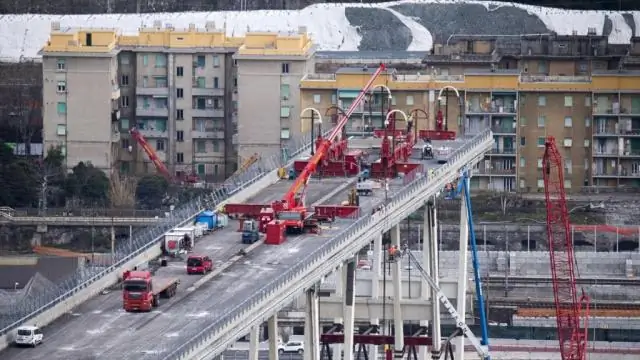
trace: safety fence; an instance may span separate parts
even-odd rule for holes
[[[281,153],[263,158],[249,167],[243,172],[229,178],[220,186],[205,197],[200,197],[175,208],[169,213],[152,226],[136,229],[128,241],[123,241],[118,243],[109,259],[105,261],[89,261],[70,277],[54,286],[36,291],[31,291],[23,296],[13,297],[4,301],[0,315],[0,335],[22,324],[29,319],[40,314],[72,296],[79,291],[117,269],[124,264],[150,248],[156,246],[162,235],[171,229],[187,222],[194,218],[202,209],[214,209],[221,202],[259,180],[269,173],[284,165],[288,160],[301,155],[310,148],[311,139],[307,133],[298,138],[291,139],[288,145],[282,149],[282,153],[286,153],[288,158],[283,158]]]
[[[373,213],[363,212],[357,221],[342,224],[343,231],[330,240],[324,242],[316,249],[302,258],[287,271],[254,292],[250,298],[240,302],[232,308],[221,313],[214,322],[204,328],[200,332],[165,355],[160,353],[160,359],[186,359],[194,352],[207,348],[208,356],[219,354],[238,333],[228,333],[235,331],[247,331],[252,322],[257,321],[270,311],[278,311],[280,304],[290,300],[286,294],[294,295],[293,290],[316,281],[315,274],[321,276],[328,273],[344,259],[366,245],[370,237],[361,235],[374,231],[387,229],[404,217],[408,211],[417,209],[425,200],[424,195],[433,194],[447,183],[457,178],[462,167],[478,161],[484,157],[484,151],[488,151],[493,141],[491,130],[486,130],[461,146],[451,154],[448,163],[435,170],[433,177],[420,177],[389,197],[380,211]],[[319,273],[326,270],[323,274]]]

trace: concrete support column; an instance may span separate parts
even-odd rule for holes
[[[439,264],[438,243],[437,212],[435,202],[429,201],[425,209],[424,220],[425,218],[425,236],[423,244],[423,260],[425,265],[425,269],[429,274],[437,285],[439,285]],[[437,297],[433,296],[433,292],[429,284],[424,280],[422,285],[425,290],[422,295],[426,299],[430,299],[432,307],[432,330],[431,334],[433,339],[433,343],[431,351],[432,355],[432,359],[440,359],[441,330],[440,311],[440,303]]]
[[[393,293],[393,311],[395,340],[394,345],[394,358],[398,359],[402,359],[404,354],[404,335],[403,320],[401,308],[402,292],[402,262],[401,256],[395,256],[395,262],[391,263],[392,269]],[[390,231],[391,237],[391,245],[401,249],[400,233],[400,229],[399,225],[395,225]]]
[[[319,321],[319,301],[316,287],[315,287],[306,291],[305,331],[305,343],[304,360],[320,360],[320,352],[319,331],[320,326]]]
[[[344,347],[343,351],[344,355],[343,360],[354,360],[353,354],[354,344],[353,338],[355,325],[354,323],[355,309],[354,305],[355,301],[355,271],[356,267],[355,258],[351,258],[344,267],[346,270],[344,301]]]
[[[368,359],[373,360],[377,360],[378,358],[378,352],[379,346],[377,345],[368,345]],[[370,334],[374,335],[376,334],[380,334],[380,328],[379,319],[373,319],[370,321],[370,325],[372,328]],[[334,359],[338,359],[340,358],[336,358]]]
[[[255,326],[251,328],[250,335],[249,359],[250,360],[258,360],[259,358],[259,354],[260,332],[260,328],[259,326]]]
[[[336,271],[336,286],[335,297],[342,298],[345,292],[344,289],[346,284],[345,282],[347,271],[347,266],[343,265],[338,269]],[[335,354],[342,354],[343,344],[333,344],[334,354],[334,359],[338,359]],[[333,325],[339,325],[343,327],[343,318],[333,318]]]
[[[133,248],[133,244],[132,235],[133,229],[132,231],[133,226],[130,225],[129,228],[129,245],[132,250]]]
[[[115,262],[115,226],[112,225],[110,228],[111,242],[111,254],[112,264],[116,263]]]
[[[269,360],[279,360],[278,347],[278,327],[277,314],[275,314],[268,319],[269,344]]]
[[[374,240],[372,264],[372,299],[378,299],[380,296],[380,284],[382,272],[382,258],[383,254],[382,235],[378,235]],[[370,324],[373,328],[371,334],[380,334],[380,323],[378,318],[370,318]],[[369,345],[368,347],[369,359],[377,360],[378,352],[378,345]]]
[[[460,227],[459,246],[459,257],[457,287],[457,301],[456,308],[463,320],[466,318],[466,298],[468,271],[468,248],[469,238],[468,215],[464,192],[461,194]],[[455,342],[456,347],[455,354],[456,352],[455,360],[464,360],[464,337],[456,337]]]

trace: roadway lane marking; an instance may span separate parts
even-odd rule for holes
[[[193,318],[203,318],[209,315],[210,313],[206,311],[200,311],[202,312],[194,313],[189,313],[185,315],[186,317]]]
[[[208,274],[203,276],[190,287],[187,290],[191,292],[196,290],[210,280],[219,275],[225,270],[235,263],[239,261],[244,256],[240,255],[235,255],[221,265],[217,267],[213,271]],[[263,241],[257,241],[257,242],[249,246],[244,249],[244,253],[247,254],[254,250],[259,246],[263,244]]]
[[[165,337],[172,338],[179,337],[180,335],[180,333],[178,332],[173,332],[165,334]]]

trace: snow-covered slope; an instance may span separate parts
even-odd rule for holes
[[[610,43],[619,44],[628,43],[632,35],[640,36],[640,12],[572,11],[516,4],[481,1],[431,0],[404,0],[392,2],[368,5],[353,3],[313,5],[299,11],[281,11],[267,10],[244,12],[207,12],[106,15],[5,15],[0,17],[0,58],[7,60],[36,57],[38,51],[48,38],[51,22],[58,21],[62,27],[97,27],[118,28],[124,33],[135,33],[140,26],[151,26],[157,19],[178,28],[186,28],[190,22],[202,27],[208,21],[214,21],[218,27],[224,27],[228,35],[240,36],[247,31],[268,31],[287,32],[296,31],[299,26],[307,26],[320,50],[383,50],[388,51],[401,50],[424,51],[431,49],[433,41],[446,41],[451,34],[509,35],[550,33],[567,34],[573,33],[586,34],[589,28],[595,28],[597,33],[608,36]]]

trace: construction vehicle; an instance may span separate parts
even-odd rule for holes
[[[259,240],[260,236],[259,227],[257,221],[252,219],[248,219],[243,221],[242,226],[242,244],[250,244],[254,243]]]
[[[172,298],[177,292],[177,287],[179,283],[179,279],[174,277],[165,277],[156,275],[152,275],[150,271],[126,271],[123,275],[123,307],[126,312],[137,311],[150,311],[155,307],[160,306],[160,298]]]
[[[210,257],[202,255],[190,255],[187,260],[186,264],[187,270],[187,274],[204,274],[208,272],[213,270],[213,262]]]
[[[442,111],[438,110],[436,114],[435,121],[435,130],[420,130],[418,136],[423,140],[455,140],[456,134],[454,131],[448,131],[446,124],[446,120]]]
[[[429,160],[434,158],[434,154],[433,147],[430,140],[425,140],[425,144],[422,146],[421,151],[421,159],[424,160]]]
[[[409,173],[421,165],[418,163],[408,163],[411,156],[415,142],[412,129],[413,125],[412,121],[407,121],[407,130],[398,132],[395,128],[395,114],[390,111],[389,122],[382,137],[381,150],[379,160],[371,164],[370,169],[370,173],[372,177],[381,178],[395,177],[399,172]]]
[[[373,191],[373,182],[370,180],[357,179],[359,180],[356,184],[356,191],[358,195],[366,195],[364,196],[372,195]]]
[[[589,298],[584,291],[579,296],[576,285],[576,266],[564,185],[564,180],[562,156],[556,146],[554,137],[549,136],[545,142],[545,149],[543,157],[543,176],[547,214],[546,224],[553,288],[559,345],[562,360],[585,360],[587,352],[589,305]]]
[[[264,228],[266,235],[265,244],[281,244],[285,239],[285,233],[299,233],[306,232],[316,233],[320,231],[318,212],[318,207],[315,208],[313,213],[307,211],[305,203],[306,188],[311,177],[315,172],[321,162],[334,159],[345,151],[346,139],[343,135],[349,118],[363,101],[365,96],[373,86],[376,79],[386,68],[382,63],[345,113],[341,115],[337,124],[325,139],[319,136],[315,143],[316,151],[307,163],[282,199],[274,202],[270,205],[254,204],[226,204],[224,210],[228,213],[241,213],[252,218],[260,218],[262,223],[264,219],[270,219]],[[334,206],[329,209],[325,208],[323,216],[331,216],[337,213],[357,211],[357,206],[347,210],[339,206]]]

